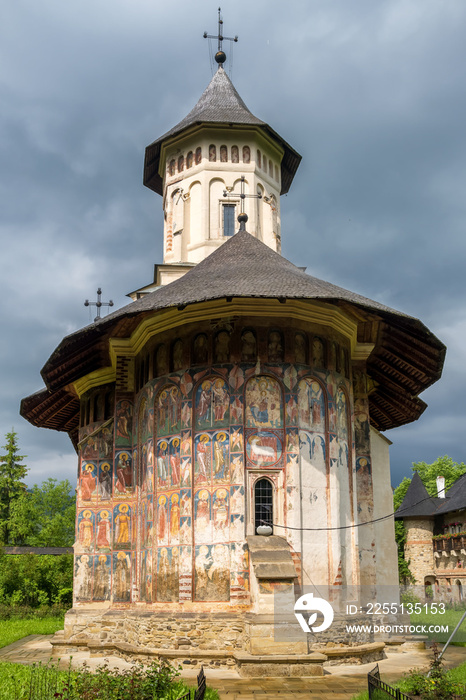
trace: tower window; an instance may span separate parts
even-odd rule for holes
[[[262,478],[257,481],[254,486],[255,514],[255,532],[257,531],[257,527],[261,525],[268,525],[273,526],[273,487],[271,482],[267,478]]]
[[[235,232],[235,204],[223,204],[223,236],[233,236]]]

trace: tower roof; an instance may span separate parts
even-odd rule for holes
[[[20,413],[34,424],[65,430],[77,421],[78,399],[65,391],[67,386],[89,373],[111,364],[109,353],[109,338],[129,337],[144,318],[164,309],[177,308],[181,312],[189,305],[215,300],[239,298],[257,298],[286,300],[321,301],[341,308],[356,321],[361,342],[372,342],[375,346],[367,361],[367,371],[376,384],[369,398],[371,422],[377,429],[386,430],[417,419],[427,406],[417,395],[440,377],[446,348],[419,320],[379,303],[307,274],[247,232],[240,231],[181,278],[155,291],[65,338],[50,357],[42,371],[47,388],[23,400]]]
[[[409,517],[418,517],[433,516],[440,502],[445,500],[429,496],[426,488],[418,472],[415,471],[402,503],[395,513],[395,519],[401,519]]]
[[[163,194],[163,179],[159,173],[161,147],[164,142],[195,125],[206,124],[211,124],[231,126],[240,125],[245,126],[260,127],[282,146],[284,153],[281,165],[281,181],[282,185],[281,194],[288,192],[302,157],[266,123],[252,114],[238,93],[222,66],[220,65],[208,86],[195,106],[183,120],[146,148],[143,181],[146,186],[159,194]]]

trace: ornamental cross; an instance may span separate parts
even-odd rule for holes
[[[236,42],[238,42],[238,36],[232,37],[225,37],[223,34],[223,20],[221,16],[221,9],[219,6],[218,11],[218,35],[210,35],[205,31],[202,37],[210,39],[217,39],[218,43],[217,52],[215,55],[215,61],[220,64],[223,64],[226,60],[226,55],[223,50],[222,46],[222,42],[225,40]]]
[[[244,211],[244,202],[245,198],[251,198],[262,199],[262,195],[259,191],[257,194],[245,194],[245,176],[241,176],[240,181],[240,194],[233,192],[233,188],[229,189],[225,189],[223,192],[223,197],[235,196],[240,198],[240,213],[238,217],[238,221],[240,224],[240,231],[245,230],[245,225],[248,220],[248,216]]]
[[[97,291],[97,302],[91,302],[86,299],[83,306],[91,306],[95,305],[97,309],[97,314],[95,318],[94,317],[94,322],[100,321],[101,317],[101,307],[104,306],[112,307],[114,304],[112,300],[109,300],[109,302],[102,302],[101,299],[102,291],[100,286]]]

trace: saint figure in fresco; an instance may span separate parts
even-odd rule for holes
[[[168,484],[168,444],[166,441],[162,441],[159,445],[159,455],[157,458],[158,482],[158,485],[165,488]]]
[[[199,497],[197,505],[196,514],[196,522],[198,529],[202,531],[202,530],[206,529],[210,520],[210,511],[209,496],[208,491],[204,490],[199,493]]]
[[[295,362],[298,364],[306,364],[306,339],[302,333],[297,333],[295,336],[294,352],[295,356]]]
[[[256,339],[252,331],[247,330],[242,333],[241,340],[242,346],[241,353],[243,361],[252,361],[256,359]]]
[[[168,557],[168,552],[166,547],[162,547],[160,551],[160,555],[158,569],[158,582],[157,599],[160,601],[167,601],[169,594],[169,587],[170,565]]]
[[[96,544],[97,548],[110,548],[110,531],[109,512],[106,510],[100,512],[100,519],[97,525],[97,531]]]
[[[117,437],[125,439],[130,439],[128,424],[129,417],[130,413],[130,405],[128,401],[122,401],[119,405],[117,409]]]
[[[124,493],[126,489],[132,487],[132,472],[131,461],[128,454],[125,452],[119,454],[117,465],[116,468],[117,480],[115,486],[120,493]]]
[[[180,481],[180,457],[177,451],[171,454],[169,459],[170,463],[171,475],[171,481],[172,485],[179,485]],[[172,439],[171,448],[177,450],[180,443],[179,438]]]
[[[212,562],[209,552],[209,547],[203,544],[199,549],[198,554],[195,559],[196,592],[196,597],[199,599],[205,599],[207,596],[208,574],[208,569]]]
[[[177,340],[173,347],[173,371],[177,371],[181,369],[183,365],[183,344],[181,340]]]
[[[91,511],[86,509],[83,513],[83,517],[79,524],[78,532],[79,531],[78,537],[80,544],[82,548],[87,549],[91,548],[92,546],[94,535],[94,527],[91,518]]]
[[[271,331],[269,335],[268,350],[268,356],[269,362],[281,362],[283,359],[283,348],[281,336],[280,332],[276,331]]]
[[[112,480],[111,465],[108,463],[104,463],[101,467],[100,479],[99,486],[99,492],[101,500],[110,500],[112,495]]]
[[[89,565],[89,555],[82,555],[78,561],[77,565],[77,569],[75,577],[76,595],[77,599],[91,599],[91,588],[92,584],[91,569]]]
[[[318,338],[314,338],[312,344],[312,364],[317,367],[321,368],[324,367],[324,350],[322,341]]]
[[[167,500],[165,495],[161,495],[158,500],[157,526],[157,534],[159,541],[163,541],[165,537],[166,528],[167,522],[167,515],[166,502]]]
[[[230,338],[227,331],[220,331],[216,337],[215,342],[215,362],[220,363],[228,362],[230,354],[229,349]]]
[[[121,504],[119,507],[119,512],[115,519],[115,543],[121,545],[125,545],[130,543],[130,518],[128,514],[129,506],[126,504]]]
[[[93,475],[93,464],[87,464],[82,467],[81,486],[81,496],[82,500],[92,500],[92,495],[96,489],[97,479]]]
[[[214,477],[218,479],[223,479],[224,475],[225,465],[225,450],[223,442],[226,438],[225,432],[217,435],[217,438],[214,442]]]
[[[178,494],[173,494],[171,498],[170,523],[170,536],[171,540],[177,540],[179,536],[180,519],[180,515],[179,498]]]
[[[223,421],[226,412],[229,406],[229,399],[228,394],[225,390],[225,385],[223,379],[217,379],[212,385],[213,404],[214,414],[214,421]]]
[[[218,532],[222,533],[225,531],[228,521],[228,515],[227,493],[225,489],[219,489],[216,493],[216,497],[212,508],[213,512],[213,517],[214,527]]]
[[[208,481],[208,475],[207,471],[209,467],[207,463],[208,441],[208,435],[202,435],[199,440],[197,447],[197,460],[199,468],[198,481]]]
[[[118,552],[114,575],[115,597],[118,601],[128,602],[130,599],[130,573],[129,556],[124,552]]]
[[[210,417],[211,399],[211,384],[207,379],[202,385],[199,400],[196,407],[196,412],[197,418],[199,423],[204,422],[208,422]]]
[[[181,486],[190,486],[191,482],[191,470],[190,457],[186,458],[183,458],[181,462]]]
[[[99,600],[106,600],[109,596],[110,571],[107,563],[107,559],[106,555],[100,555],[98,558],[98,563],[94,571],[94,593],[93,598]]]
[[[208,358],[208,351],[207,338],[205,334],[201,334],[196,337],[194,341],[193,354],[193,359],[195,364],[207,364]]]

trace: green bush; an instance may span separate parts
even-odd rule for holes
[[[0,554],[0,605],[14,606],[24,606],[34,608],[49,606],[71,604],[72,597],[73,555],[69,554],[55,556],[30,554],[14,555]]]

